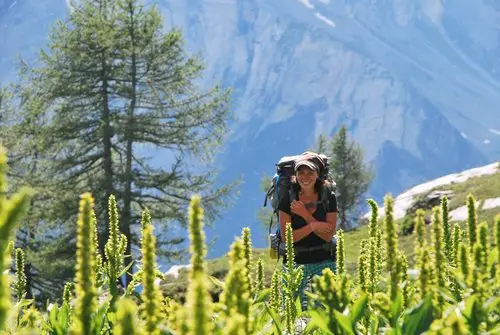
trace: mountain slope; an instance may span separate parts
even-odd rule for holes
[[[206,74],[201,84],[212,84],[220,79],[223,84],[234,87],[233,108],[238,118],[227,137],[228,142],[218,160],[221,184],[243,174],[245,180],[238,203],[208,233],[209,238],[219,237],[210,252],[211,257],[223,253],[227,244],[245,226],[253,227],[257,244],[263,245],[265,232],[256,219],[256,212],[262,205],[264,195],[260,189],[260,176],[274,173],[274,164],[282,156],[299,152],[311,147],[319,134],[334,134],[342,122],[346,124],[355,140],[364,148],[367,160],[376,168],[376,177],[368,195],[380,200],[387,191],[396,194],[411,186],[439,176],[486,164],[499,158],[500,149],[500,81],[499,36],[500,6],[491,0],[444,2],[440,0],[359,0],[294,0],[280,1],[256,0],[207,0],[173,1],[157,0],[157,4],[165,17],[166,29],[174,25],[183,29],[188,47],[193,52],[200,52],[206,61]],[[44,44],[49,22],[58,17],[64,17],[66,10],[64,1],[5,0],[0,6],[0,26],[3,30],[0,40],[0,82],[14,78],[12,64],[14,51],[27,57]]]

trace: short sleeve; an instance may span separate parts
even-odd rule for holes
[[[334,191],[333,190],[329,190],[329,195],[328,193],[329,201],[329,205],[328,212],[338,212],[337,199],[337,198]]]
[[[282,211],[290,215],[291,215],[290,203],[290,199],[289,192],[284,192],[284,194],[281,194],[281,197],[278,206],[278,210]]]

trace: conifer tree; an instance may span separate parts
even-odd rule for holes
[[[339,214],[339,227],[345,230],[349,225],[357,216],[361,197],[367,190],[374,176],[373,170],[364,161],[363,149],[357,143],[349,139],[346,126],[342,126],[330,142],[330,147],[327,156],[331,157],[330,164],[330,173],[337,185],[337,198]]]
[[[54,157],[49,167],[51,185],[58,185],[58,196],[52,203],[64,203],[65,207],[59,209],[59,219],[69,223],[76,212],[77,194],[90,191],[96,199],[96,215],[103,226],[99,227],[101,246],[101,254],[108,237],[109,216],[107,202],[111,195],[116,195],[120,208],[120,229],[127,239],[126,254],[131,254],[131,244],[137,242],[138,237],[133,235],[131,226],[140,222],[141,208],[149,208],[153,221],[164,225],[167,221],[180,223],[183,228],[187,227],[186,213],[191,193],[202,193],[208,223],[214,219],[222,208],[227,206],[226,196],[230,195],[235,184],[224,185],[217,189],[213,189],[216,170],[209,168],[195,172],[189,167],[199,163],[210,163],[223,139],[231,114],[228,108],[229,91],[216,86],[203,90],[195,84],[204,69],[202,59],[186,54],[181,31],[174,29],[164,33],[161,14],[154,6],[148,7],[135,0],[84,0],[74,5],[68,19],[55,25],[49,38],[48,48],[39,53],[39,66],[25,69],[23,89],[31,92],[30,103],[39,105],[38,116],[49,121],[41,127],[39,138],[44,154]],[[158,256],[176,257],[180,255],[180,249],[162,247],[181,244],[182,238],[158,233]],[[160,166],[153,164],[146,152],[150,149],[170,158]],[[33,109],[26,109],[26,119],[32,119]],[[158,228],[159,233],[172,230]]]
[[[67,248],[67,241],[74,238],[74,233],[68,233],[67,227],[59,225],[57,207],[52,210],[43,203],[48,199],[54,198],[58,194],[57,189],[45,182],[49,177],[47,163],[51,158],[45,156],[41,150],[43,146],[42,131],[45,120],[40,116],[42,105],[38,99],[30,99],[34,94],[32,88],[26,86],[20,93],[20,88],[16,85],[11,85],[7,88],[0,88],[0,142],[9,149],[9,180],[14,189],[23,186],[28,186],[35,191],[25,218],[21,223],[16,238],[16,246],[22,248],[26,255],[25,271],[26,275],[26,298],[32,298],[32,291],[44,292],[36,297],[43,301],[53,293],[56,288],[62,288],[62,280],[69,280],[73,277],[74,257],[66,257],[55,262],[46,263],[45,259],[53,259],[53,255],[65,253]],[[45,235],[43,243],[38,242],[35,237]],[[19,109],[30,112],[27,114],[19,113]],[[73,221],[70,230],[75,231]],[[20,68],[26,68],[25,63]],[[58,227],[57,234],[54,227]],[[70,252],[75,253],[73,248]]]

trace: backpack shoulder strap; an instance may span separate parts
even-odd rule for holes
[[[333,186],[331,183],[327,183],[325,187],[322,187],[322,191],[320,197],[320,201],[324,208],[326,214],[327,210],[328,212],[330,195],[333,191]]]
[[[289,199],[290,203],[294,200],[298,200],[298,198],[296,190],[292,183],[291,185],[290,183],[289,192]]]

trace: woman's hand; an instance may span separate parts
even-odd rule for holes
[[[309,217],[310,215],[309,211],[307,209],[302,201],[293,200],[290,205],[291,212],[295,214],[300,216],[305,219]]]
[[[314,232],[330,234],[333,232],[334,228],[333,226],[327,223],[313,221],[310,223],[313,231]]]

